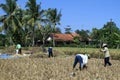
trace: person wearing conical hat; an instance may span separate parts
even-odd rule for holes
[[[107,63],[110,67],[112,64],[110,62],[110,57],[109,50],[106,43],[103,43],[102,47],[104,48],[100,50],[103,52],[104,52],[104,67],[106,67]]]

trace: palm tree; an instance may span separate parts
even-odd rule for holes
[[[32,39],[32,46],[34,46],[35,42],[35,31],[36,27],[41,27],[40,22],[41,20],[42,22],[42,18],[44,10],[41,10],[41,4],[37,5],[39,4],[36,4],[36,0],[29,0],[26,5],[27,9],[26,12],[27,10],[27,18],[26,16],[27,24],[31,27]]]
[[[56,32],[56,26],[57,24],[60,25],[60,19],[62,15],[60,10],[59,14],[56,8],[54,9],[49,8],[47,11],[47,14],[46,15],[48,19],[50,22],[50,23],[53,27],[53,37],[54,35],[55,30]],[[55,46],[54,36],[53,39],[53,46]]]
[[[13,43],[12,38],[12,34],[16,29],[16,23],[18,20],[16,16],[16,11],[17,13],[19,6],[18,8],[16,1],[18,0],[6,0],[6,4],[0,4],[0,6],[4,11],[6,14],[1,16],[0,17],[1,18],[0,21],[1,22],[3,23],[2,27],[2,31],[3,29],[7,35],[9,39],[8,39],[10,42],[11,45]]]

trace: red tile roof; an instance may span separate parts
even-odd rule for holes
[[[53,33],[55,41],[73,41],[73,38],[77,36],[78,36],[80,35],[75,33],[67,34],[63,34],[55,33],[54,35]]]

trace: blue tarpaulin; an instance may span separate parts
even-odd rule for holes
[[[9,54],[1,54],[0,57],[2,59],[8,59],[13,58],[13,55]]]
[[[15,55],[11,54],[3,53],[4,54],[0,54],[0,59],[6,59],[19,58],[29,56],[32,54],[22,54],[24,55],[13,54]]]

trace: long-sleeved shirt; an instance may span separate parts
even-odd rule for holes
[[[106,57],[110,57],[109,50],[107,47],[104,47],[104,49],[100,51],[103,51],[105,55],[105,59]]]
[[[52,52],[52,47],[49,47],[48,50],[48,52]]]
[[[83,61],[83,65],[86,64],[87,64],[88,60],[88,56],[86,55],[81,54],[77,54],[76,56],[80,56],[81,57]]]

